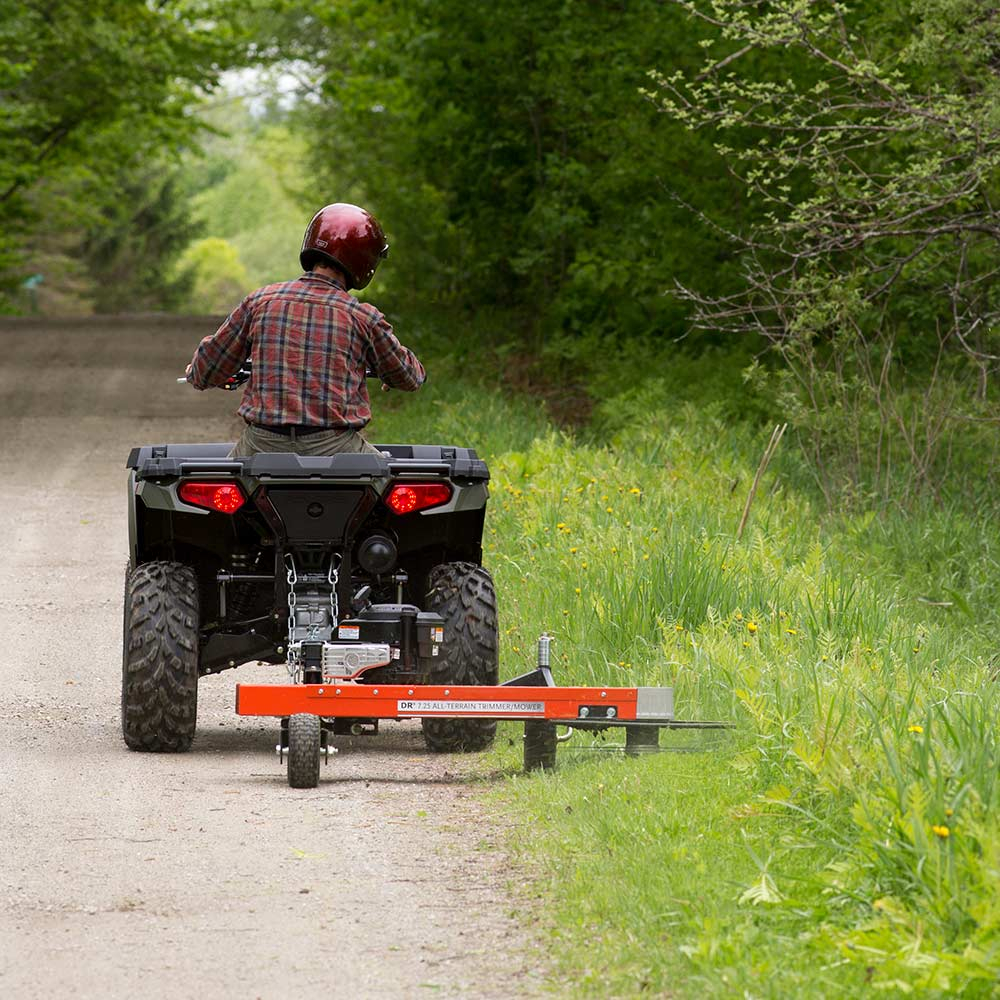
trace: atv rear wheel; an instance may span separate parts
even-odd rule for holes
[[[438,565],[431,570],[428,579],[428,591],[425,608],[441,615],[445,621],[442,657],[422,660],[427,683],[439,684],[496,685],[499,677],[498,654],[499,643],[494,584],[488,571],[474,563],[457,562]],[[496,735],[496,721],[476,719],[426,719],[422,720],[423,735],[429,749],[436,752],[479,751],[491,745]]]
[[[292,715],[288,722],[287,772],[289,786],[293,788],[315,788],[318,784],[319,780],[321,749],[321,721],[318,716],[304,713]]]
[[[182,752],[190,747],[196,729],[198,676],[199,600],[197,578],[191,568],[180,563],[158,561],[141,564],[126,574],[122,685],[122,728],[124,741],[133,751]]]

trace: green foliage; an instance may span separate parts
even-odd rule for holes
[[[232,97],[205,112],[205,122],[215,133],[203,143],[203,155],[188,157],[186,167],[191,193],[191,212],[205,234],[226,240],[236,248],[254,286],[292,278],[299,272],[298,251],[307,221],[324,200],[313,189],[307,170],[308,150],[304,137],[290,128],[283,113],[276,111],[267,115],[251,112],[245,99]]]
[[[453,3],[388,0],[376,5],[352,2],[306,16],[295,36],[296,54],[317,66],[323,81],[298,113],[314,148],[314,173],[340,196],[369,202],[388,224],[395,252],[382,277],[388,292],[456,300],[475,313],[506,311],[507,343],[585,381],[623,341],[660,342],[654,356],[692,369],[691,355],[670,343],[687,330],[692,304],[707,345],[730,345],[729,331],[754,331],[739,353],[775,342],[781,364],[758,366],[749,392],[773,420],[787,421],[830,505],[843,495],[903,502],[944,492],[960,454],[996,457],[986,429],[996,420],[996,191],[998,176],[994,12],[984,0],[914,0],[902,5],[691,3]],[[727,384],[716,408],[730,413],[736,395]],[[292,4],[282,31],[291,32],[298,8]]]
[[[996,118],[998,80],[994,65],[997,16],[993,6],[976,0],[930,0],[899,6],[782,2],[761,7],[735,2],[704,4],[684,1],[677,4],[712,31],[700,72],[678,69],[653,76],[658,88],[651,94],[670,118],[698,134],[709,134],[749,203],[759,205],[760,217],[749,231],[732,235],[744,262],[743,288],[724,297],[705,289],[683,288],[701,327],[763,334],[777,346],[791,378],[777,385],[775,397],[805,441],[828,500],[847,484],[869,479],[870,488],[903,499],[940,489],[956,441],[967,437],[968,423],[998,418],[994,381],[1000,349],[996,251],[1000,230],[994,201],[1000,176],[1000,125]],[[701,198],[697,204],[713,215],[714,207]]]
[[[451,294],[476,307],[520,307],[541,340],[560,332],[636,334],[683,330],[683,310],[661,293],[675,275],[724,282],[725,252],[716,233],[698,226],[665,189],[690,197],[696,186],[728,212],[735,191],[721,166],[707,161],[705,143],[668,124],[638,93],[648,67],[659,57],[691,66],[696,33],[680,17],[652,0],[627,5],[475,2],[459,4],[395,2],[346,5],[321,14],[324,31],[315,33],[315,59],[326,71],[321,102],[307,114],[317,149],[316,170],[358,187],[384,217],[398,250],[392,262],[405,287],[429,294]]]
[[[496,793],[517,823],[511,837],[553,908],[544,928],[557,942],[550,952],[583,995],[800,996],[858,995],[868,989],[940,995],[990,996],[1000,971],[995,880],[1000,847],[995,633],[1000,595],[1000,543],[992,530],[996,508],[920,507],[907,514],[825,514],[782,473],[766,475],[742,543],[735,531],[763,441],[761,435],[716,419],[698,405],[648,407],[643,418],[616,424],[614,447],[582,443],[547,427],[530,398],[506,400],[461,378],[462,362],[437,360],[452,342],[442,331],[396,324],[431,370],[430,395],[392,397],[379,415],[378,438],[473,443],[489,461],[493,477],[484,556],[498,583],[504,677],[530,669],[538,633],[555,634],[554,667],[560,683],[674,684],[679,718],[732,720],[734,734],[663,734],[662,743],[676,752],[636,761],[597,752],[617,742],[578,735],[559,750],[561,765],[555,776],[516,777]],[[487,766],[519,768],[520,732],[511,725]]]
[[[188,205],[183,196],[183,175],[175,165],[154,162],[139,169],[123,169],[105,182],[118,198],[89,221],[79,251],[93,285],[92,304],[97,313],[107,313],[169,310],[180,305],[188,295],[190,282],[185,275],[176,275],[173,265],[199,228],[191,219]]]
[[[192,244],[184,251],[178,263],[179,277],[189,283],[191,289],[186,305],[192,312],[212,314],[228,314],[254,287],[235,247],[219,237],[206,237]]]
[[[686,986],[682,994],[828,995],[834,984],[857,990],[867,978],[884,988],[971,989],[996,977],[992,846],[1000,835],[992,810],[997,778],[997,690],[992,675],[996,548],[976,567],[978,594],[964,612],[918,603],[918,592],[898,589],[871,549],[834,519],[823,526],[808,501],[785,490],[759,498],[751,538],[736,543],[735,528],[752,473],[753,449],[691,409],[655,419],[622,438],[615,452],[576,448],[553,437],[496,461],[489,561],[495,567],[507,620],[507,654],[522,670],[530,661],[533,637],[545,628],[556,634],[560,680],[569,683],[674,684],[682,718],[732,718],[741,727],[733,745],[695,771],[666,759],[646,766],[640,787],[611,764],[593,774],[589,754],[557,784],[541,782],[513,792],[534,817],[551,817],[538,843],[557,837],[550,856],[559,887],[565,933],[586,938],[593,995]],[[936,546],[957,562],[972,558],[968,534],[950,538],[928,525]],[[953,572],[946,561],[910,570],[941,589]],[[910,518],[904,530],[920,534],[925,525]],[[696,812],[664,824],[682,807]]]
[[[238,5],[231,1],[174,0],[153,4],[135,0],[64,0],[56,6],[36,0],[16,3],[6,0],[0,15],[0,247],[0,296],[18,283],[26,249],[38,231],[58,230],[74,251],[84,228],[94,232],[94,217],[106,210],[110,216],[108,240],[122,242],[113,232],[127,210],[117,204],[122,192],[113,185],[124,174],[133,182],[146,175],[165,154],[189,146],[201,126],[189,108],[216,84],[220,71],[245,51],[235,25],[245,26],[250,19],[244,9],[242,23],[233,18]],[[74,190],[92,181],[87,204],[64,199],[58,215],[47,215],[53,193]],[[0,298],[0,308],[10,308],[10,299]]]

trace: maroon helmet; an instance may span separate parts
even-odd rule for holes
[[[310,270],[318,263],[329,262],[346,273],[349,288],[362,289],[369,284],[381,259],[387,258],[389,247],[380,224],[369,212],[355,205],[344,203],[335,203],[322,208],[312,219],[305,232],[300,255],[300,263],[305,270]]]

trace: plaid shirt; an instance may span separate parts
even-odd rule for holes
[[[221,385],[240,368],[246,358],[252,358],[252,373],[237,412],[248,422],[269,425],[299,425],[362,429],[370,420],[371,412],[365,374],[367,368],[393,388],[415,392],[426,379],[425,370],[413,353],[400,344],[382,313],[374,306],[356,299],[336,280],[309,271],[296,280],[264,286],[247,296],[214,334],[203,339],[196,350],[188,378],[198,390]]]

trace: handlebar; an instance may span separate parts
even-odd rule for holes
[[[225,383],[217,387],[228,391],[233,391],[241,387],[250,379],[252,372],[252,360],[247,358],[236,373],[228,378]],[[380,378],[375,372],[366,369],[365,378]],[[186,376],[177,378],[177,383],[186,383],[190,380]]]

